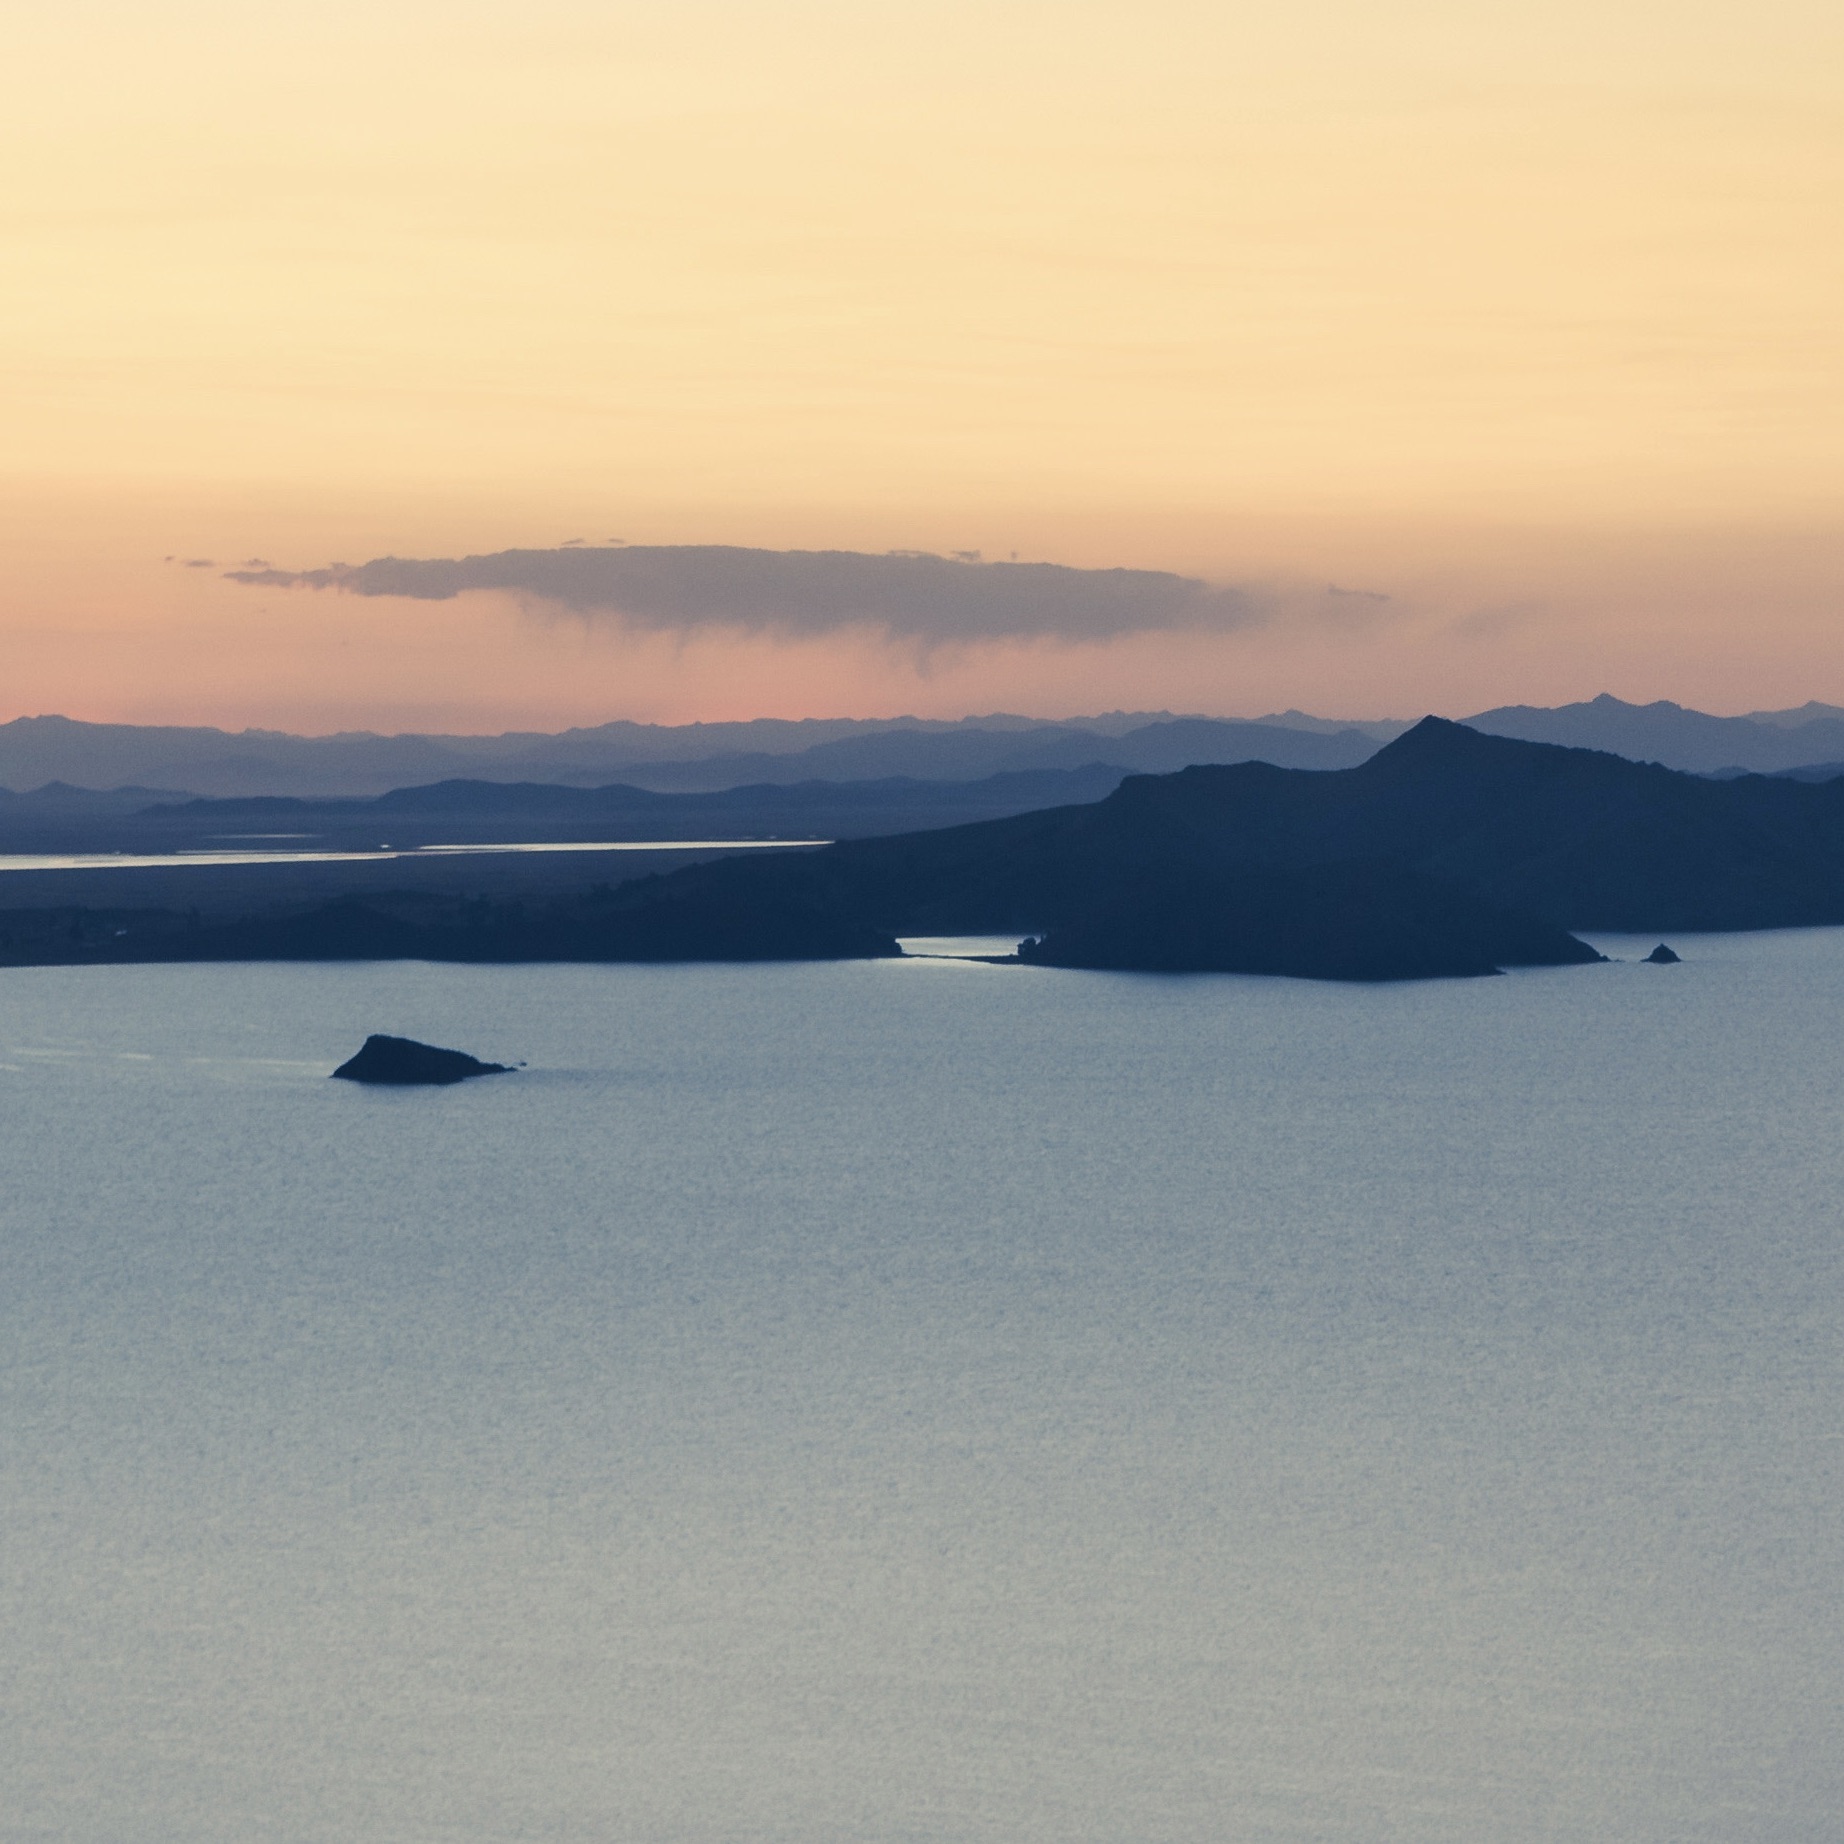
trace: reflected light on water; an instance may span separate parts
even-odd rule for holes
[[[437,844],[411,848],[380,847],[374,850],[220,851],[186,851],[163,854],[98,853],[84,854],[0,854],[0,872],[21,871],[210,867],[280,864],[357,862],[464,855],[783,850],[828,844],[826,840],[648,840],[636,841],[548,842]]]

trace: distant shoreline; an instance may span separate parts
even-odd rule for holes
[[[730,839],[712,840],[507,842],[422,845],[398,848],[382,845],[375,850],[223,851],[194,850],[159,853],[0,854],[0,875],[28,872],[211,868],[299,864],[372,863],[393,860],[509,854],[578,854],[656,852],[730,852],[810,848],[833,843],[825,839]]]

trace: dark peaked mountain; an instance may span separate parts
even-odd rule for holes
[[[1717,782],[1598,753],[1483,736],[1466,727],[1430,717],[1356,769],[1307,775],[1260,765],[1191,768],[1171,777],[1132,777],[1103,802],[913,838],[853,842],[784,871],[839,876],[882,916],[919,908],[932,926],[1044,925],[1123,883],[1184,869],[1215,873],[1387,861],[1561,927],[1618,930],[1736,929],[1844,922],[1844,788],[1753,776]],[[685,877],[729,875],[729,866],[711,866]]]
[[[1351,771],[1306,773],[1250,764],[1128,779],[1104,801],[925,834],[848,842],[799,860],[745,866],[721,861],[632,888],[628,902],[745,902],[747,891],[804,901],[888,933],[1048,931],[1026,957],[1064,964],[1224,968],[1373,978],[1591,957],[1564,932],[1576,928],[1670,932],[1844,922],[1844,787],[1750,777],[1718,783],[1593,752],[1498,739],[1431,717]]]

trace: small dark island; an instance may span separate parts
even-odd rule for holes
[[[384,1034],[371,1034],[359,1052],[333,1072],[333,1079],[384,1085],[450,1085],[479,1076],[510,1072],[510,1066],[484,1062],[462,1052],[425,1045],[417,1041]]]
[[[1665,965],[1681,963],[1681,957],[1666,944],[1660,943],[1644,958],[1646,964]]]

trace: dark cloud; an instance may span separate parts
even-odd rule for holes
[[[786,552],[723,546],[632,546],[509,551],[459,559],[383,559],[311,570],[248,569],[229,572],[230,580],[262,586],[328,588],[365,596],[445,600],[469,591],[490,590],[531,596],[587,614],[608,613],[645,628],[671,631],[715,625],[795,636],[822,635],[857,626],[879,627],[895,638],[929,643],[1032,637],[1097,640],[1133,632],[1192,627],[1232,628],[1254,624],[1264,611],[1253,594],[1165,572],[944,558],[924,553]]]

